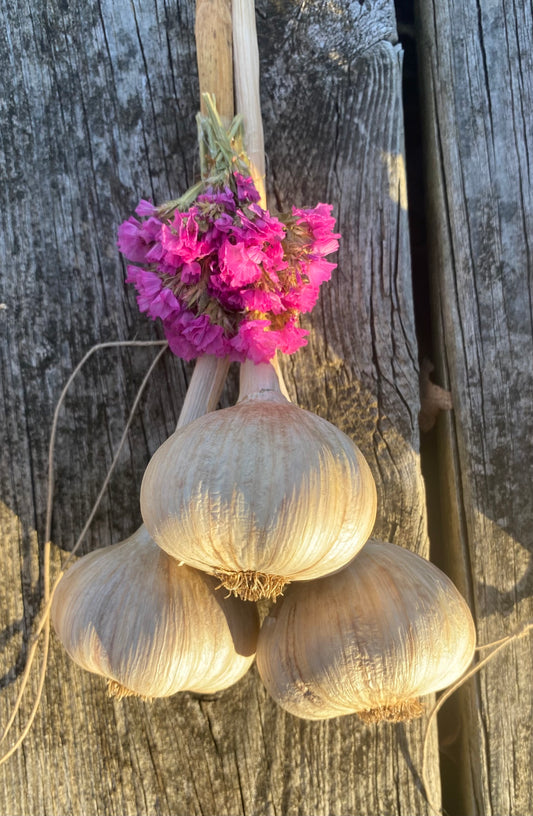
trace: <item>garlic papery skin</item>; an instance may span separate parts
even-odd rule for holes
[[[110,693],[120,697],[134,694],[146,698],[164,697],[185,690],[208,694],[229,687],[246,673],[254,659],[259,624],[256,606],[224,596],[213,577],[179,564],[160,549],[143,526],[126,541],[93,552],[83,557],[64,574],[56,589],[51,609],[52,623],[69,656],[84,669],[107,678]]]
[[[242,367],[240,399],[235,406],[204,416],[173,435],[153,456],[144,475],[141,490],[141,510],[146,527],[158,545],[176,559],[216,575],[227,589],[249,600],[277,596],[288,581],[311,579],[336,571],[350,561],[370,536],[376,513],[376,489],[368,464],[352,440],[329,422],[294,405],[281,395],[273,366],[245,363]]]
[[[258,642],[257,664],[260,675],[269,693],[280,706],[298,717],[315,720],[356,713],[368,721],[409,719],[423,712],[418,697],[444,688],[461,676],[473,658],[475,646],[475,628],[468,606],[448,577],[432,564],[411,552],[396,545],[370,540],[350,564],[339,572],[306,585],[292,584],[272,608],[263,623]]]

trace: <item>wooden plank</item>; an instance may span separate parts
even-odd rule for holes
[[[533,379],[532,261],[530,247],[533,219],[531,108],[533,101],[533,22],[530,2],[480,4],[469,0],[462,2],[419,3],[421,38],[421,75],[424,81],[424,116],[426,127],[430,264],[433,271],[441,374],[452,390],[454,413],[441,421],[442,480],[445,503],[443,536],[449,549],[449,561],[458,580],[471,597],[481,644],[500,638],[533,617],[532,585],[533,513],[531,486],[533,479],[533,440],[531,436]],[[531,777],[533,656],[530,637],[518,641],[493,660],[460,696],[456,714],[463,726],[448,750],[456,758],[450,769],[451,782],[461,794],[454,802],[454,812],[478,814],[523,814],[533,812]]]
[[[0,607],[3,656],[1,718],[4,723],[24,660],[24,647],[41,595],[47,442],[54,404],[69,373],[92,343],[105,340],[156,337],[158,330],[139,315],[115,246],[117,226],[143,196],[161,202],[190,186],[197,170],[194,118],[199,100],[194,48],[194,9],[184,0],[172,5],[110,2],[33,5],[23,0],[16,7],[4,3],[0,54],[3,84],[1,216],[3,229],[2,337],[1,468],[3,579],[0,583]],[[313,205],[319,200],[333,200],[343,238],[338,270],[306,325],[312,331],[308,347],[283,365],[289,389],[301,404],[332,420],[358,441],[374,472],[380,497],[376,534],[426,553],[425,505],[418,458],[418,381],[410,282],[400,89],[401,51],[396,45],[393,2],[345,3],[260,0],[258,11],[269,194],[277,204]],[[24,748],[0,768],[2,812],[112,814],[416,814],[428,813],[419,781],[422,724],[368,726],[352,716],[321,723],[303,722],[284,713],[269,699],[254,670],[232,689],[210,698],[185,693],[149,705],[134,699],[109,701],[102,681],[77,669],[54,640],[42,706]],[[71,391],[58,438],[56,507],[53,527],[54,567],[74,543],[107,470],[136,389],[153,351],[103,352],[90,363]],[[138,491],[147,459],[174,428],[191,367],[166,357],[145,397],[106,497],[84,545],[83,552],[121,540],[139,524]],[[429,777],[434,800],[440,795],[435,744],[431,744]],[[22,725],[30,707],[25,701],[19,718]]]

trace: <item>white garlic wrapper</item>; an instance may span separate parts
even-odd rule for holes
[[[258,641],[257,666],[266,688],[277,703],[292,714],[307,719],[318,720],[356,712],[368,721],[408,719],[422,712],[418,697],[445,688],[462,675],[473,658],[475,643],[475,628],[467,604],[447,576],[435,566],[415,554],[396,545],[369,541],[355,559],[342,571],[307,585],[292,584],[264,621]]]
[[[254,606],[233,598],[226,599],[222,590],[215,591],[216,579],[180,564],[159,549],[143,526],[124,542],[95,551],[83,557],[65,573],[57,587],[51,609],[51,621],[69,656],[86,670],[107,677],[110,693],[120,697],[133,694],[148,698],[168,696],[182,690],[210,693],[227,688],[242,677],[253,662],[259,626],[257,612]]]
[[[148,465],[141,488],[141,510],[145,524],[159,546],[178,560],[216,575],[228,589],[249,600],[277,596],[286,582],[311,579],[336,571],[350,561],[370,536],[376,513],[376,488],[367,462],[351,439],[329,422],[288,402],[272,379],[271,387],[248,393],[234,406],[202,417],[176,433],[159,448]]]

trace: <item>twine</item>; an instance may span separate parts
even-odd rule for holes
[[[48,663],[50,636],[50,610],[56,587],[82,542],[93,520],[115,468],[124,445],[136,411],[145,388],[154,369],[169,345],[166,341],[113,341],[94,345],[85,355],[69,376],[57,402],[53,417],[48,456],[48,485],[45,526],[45,539],[43,555],[43,610],[37,619],[36,630],[29,643],[29,647],[20,687],[12,712],[0,738],[0,743],[4,741],[12,727],[21,704],[37,652],[40,636],[44,632],[42,665],[39,674],[36,696],[27,721],[21,733],[13,745],[0,758],[0,765],[4,763],[22,744],[32,726],[41,700]],[[54,494],[54,458],[56,437],[60,411],[70,386],[85,364],[95,352],[105,348],[163,346],[152,362],[139,387],[131,409],[120,441],[108,471],[88,518],[72,550],[64,562],[51,589],[50,587],[51,531]]]
[[[491,647],[492,651],[467,671],[441,695],[434,705],[429,714],[424,735],[422,750],[422,760],[421,779],[427,803],[440,816],[444,811],[430,798],[427,776],[427,753],[430,730],[436,719],[438,713],[446,701],[467,681],[477,673],[495,657],[497,653],[510,644],[523,637],[533,628],[533,619],[522,624],[511,634],[492,642],[478,646],[476,652]]]

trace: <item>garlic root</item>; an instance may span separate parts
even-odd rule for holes
[[[215,570],[214,575],[220,582],[219,587],[224,587],[230,594],[240,598],[245,601],[256,601],[262,599],[274,600],[283,593],[283,589],[288,583],[288,579],[275,575],[270,575],[251,570],[239,572],[235,572],[220,570]]]
[[[126,688],[117,681],[108,678],[106,682],[107,692],[108,696],[119,701],[128,697],[137,697],[137,698],[147,702],[152,701],[153,697],[140,694],[131,690]]]
[[[369,724],[381,722],[392,722],[394,723],[408,721],[420,717],[424,712],[424,706],[418,698],[408,699],[391,706],[383,706],[365,711],[356,712],[360,719]]]

